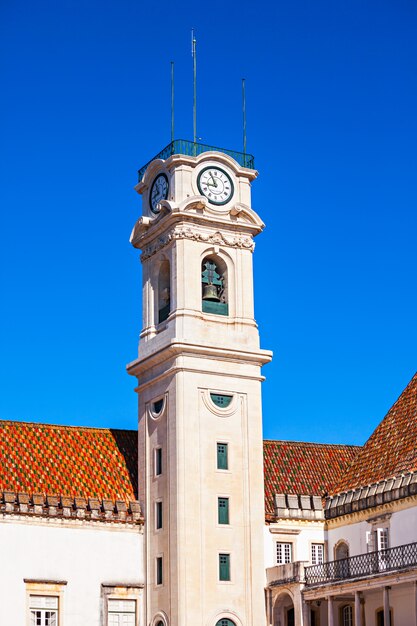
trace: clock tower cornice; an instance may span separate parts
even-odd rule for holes
[[[164,200],[160,203],[161,209],[159,214],[154,218],[143,216],[138,219],[131,233],[130,242],[136,248],[144,251],[150,246],[159,249],[173,240],[184,238],[211,243],[217,243],[231,247],[242,247],[254,250],[253,238],[263,230],[265,225],[256,213],[249,207],[243,204],[237,203],[221,215],[210,207],[207,199],[202,196],[193,196],[178,205],[172,201]]]

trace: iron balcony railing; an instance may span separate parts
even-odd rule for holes
[[[385,573],[407,569],[417,566],[417,542],[399,546],[384,550],[367,553],[333,561],[317,565],[310,566],[305,568],[305,579],[306,585],[319,585],[328,583],[337,582],[348,579],[369,577],[379,573]]]
[[[215,151],[224,153],[230,156],[238,162],[242,166],[251,169],[255,169],[254,159],[253,155],[236,151],[216,147],[200,143],[196,143],[186,140],[179,139],[173,141],[168,145],[152,159],[141,168],[138,171],[138,178],[140,182],[147,168],[152,161],[156,159],[166,159],[175,154],[181,154],[189,156],[196,156],[208,151]]]

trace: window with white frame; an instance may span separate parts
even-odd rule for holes
[[[292,543],[276,542],[276,564],[284,564],[292,562]]]
[[[108,599],[108,626],[135,626],[136,622],[136,600]]]
[[[318,564],[322,564],[324,561],[324,545],[320,543],[314,543],[312,544],[311,545],[311,563],[314,565]]]
[[[389,546],[389,529],[385,527],[386,528],[375,528],[371,531],[366,532],[366,536],[367,546],[368,552],[388,550]]]
[[[30,626],[58,626],[58,597],[50,596],[30,595]]]

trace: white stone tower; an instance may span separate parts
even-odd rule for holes
[[[261,626],[265,625],[263,537],[264,513],[261,389],[261,366],[271,360],[271,353],[260,349],[257,325],[254,318],[252,256],[254,247],[253,238],[265,227],[251,207],[251,182],[258,172],[237,162],[249,163],[247,155],[234,154],[235,158],[214,149],[193,157],[200,145],[179,141],[172,144],[139,173],[141,178],[136,188],[143,198],[143,213],[132,231],[131,244],[142,250],[143,296],[143,327],[140,335],[138,359],[128,365],[128,372],[138,378],[139,410],[139,495],[145,516],[146,592],[146,626]]]

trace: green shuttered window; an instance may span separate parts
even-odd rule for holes
[[[219,556],[219,580],[222,581],[230,581],[230,554],[220,553]]]
[[[229,498],[222,497],[218,497],[218,523],[221,524],[229,524]]]
[[[217,469],[226,470],[228,469],[228,444],[226,443],[217,443]]]

